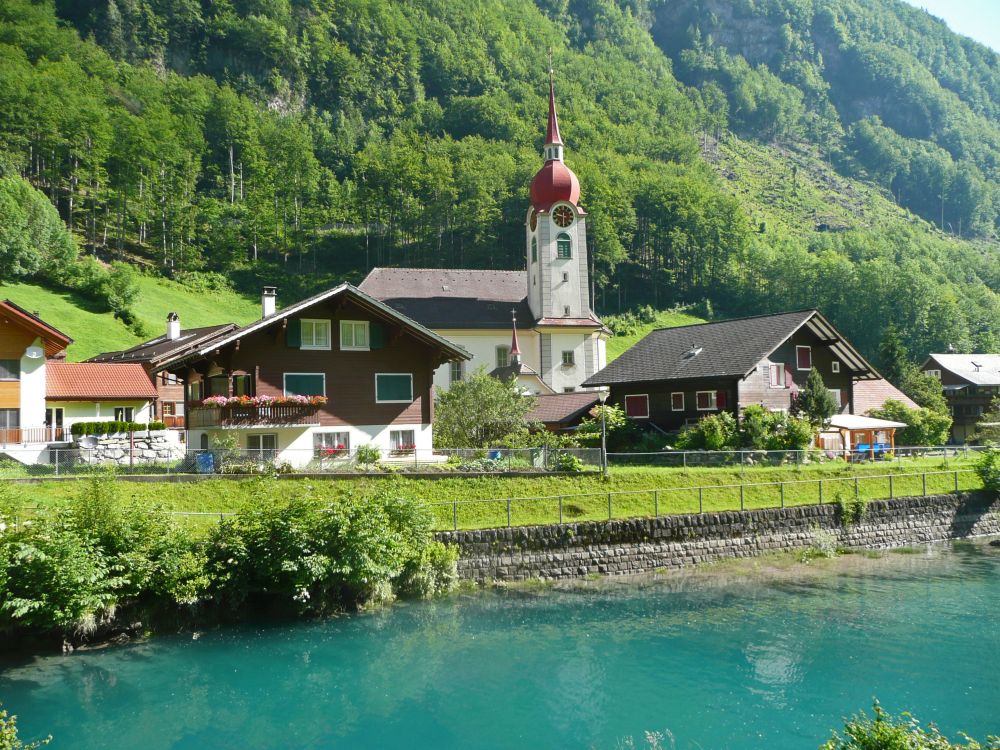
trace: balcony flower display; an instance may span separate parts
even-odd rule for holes
[[[278,397],[266,395],[259,396],[212,396],[204,399],[198,403],[194,407],[216,408],[230,406],[264,407],[273,406],[310,406],[317,407],[326,404],[328,400],[326,396],[307,396],[295,395]]]

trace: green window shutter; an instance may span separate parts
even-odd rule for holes
[[[408,374],[376,374],[376,400],[382,402],[396,401],[401,402],[408,402],[413,401],[412,375]]]
[[[369,348],[373,350],[377,349],[381,349],[385,347],[385,340],[386,338],[384,326],[380,323],[373,320],[369,325]]]
[[[284,377],[284,385],[285,395],[289,396],[293,395],[308,396],[325,396],[325,380],[323,374],[317,373],[298,373],[292,374],[286,373]]]
[[[289,348],[301,348],[301,321],[297,319],[289,319],[286,331],[286,343]]]

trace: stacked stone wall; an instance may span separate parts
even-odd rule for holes
[[[115,433],[98,436],[87,436],[85,446],[78,441],[74,442],[73,448],[79,451],[80,461],[85,463],[126,465],[140,463],[154,463],[170,461],[185,457],[185,448],[171,431],[160,431],[136,433],[130,438],[129,433]]]
[[[459,573],[463,578],[477,581],[574,578],[595,574],[633,574],[777,552],[800,550],[824,540],[845,548],[890,548],[975,536],[1000,534],[1000,499],[994,493],[972,492],[870,502],[860,522],[844,524],[839,506],[830,504],[785,508],[668,516],[653,518],[438,533],[438,540],[460,547]]]

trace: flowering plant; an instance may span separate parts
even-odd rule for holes
[[[411,452],[416,449],[416,445],[413,443],[405,443],[397,446],[393,449],[395,453]]]
[[[277,397],[268,395],[248,396],[212,396],[204,399],[195,406],[197,407],[248,406],[260,407],[262,406],[283,405],[321,406],[328,402],[327,396],[310,396],[294,395]]]
[[[346,446],[343,444],[338,444],[334,447],[330,446],[321,449],[321,457],[333,457],[340,456],[346,453]]]

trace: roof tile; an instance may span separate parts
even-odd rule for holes
[[[83,363],[49,362],[46,366],[46,400],[74,400],[151,399],[157,397],[157,391],[142,365],[135,363]]]

